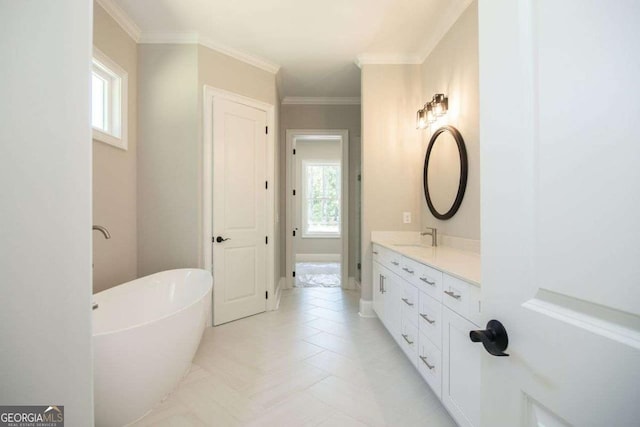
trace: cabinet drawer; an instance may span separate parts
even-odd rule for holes
[[[417,367],[418,339],[418,330],[416,326],[404,317],[402,318],[400,336],[398,341],[401,347],[408,357],[413,364]]]
[[[377,262],[384,265],[383,260],[384,252],[382,247],[376,244],[372,244],[372,260]]]
[[[390,251],[386,252],[388,253],[388,268],[392,271],[400,276],[402,276],[402,266],[401,268],[402,257],[401,255],[393,251],[388,250]]]
[[[438,397],[441,398],[442,390],[442,361],[441,352],[424,334],[420,333],[419,336],[419,341],[417,365],[419,371],[424,378]]]
[[[418,317],[418,309],[420,302],[418,289],[414,286],[406,281],[402,280],[402,285],[401,300],[400,304],[402,308],[402,316],[417,327],[419,326]]]
[[[435,346],[441,349],[442,329],[442,323],[441,319],[442,315],[442,304],[425,293],[420,292],[420,301],[418,311],[419,331],[430,339]]]
[[[402,257],[401,262],[401,274],[404,279],[410,282],[416,286],[419,286],[418,282],[420,282],[418,278],[421,273],[423,265],[409,258]]]
[[[477,287],[454,277],[444,274],[443,277],[443,285],[442,300],[443,304],[455,312],[469,320],[479,325],[481,322],[480,310],[481,312],[480,299],[480,293]]]
[[[431,267],[422,264],[417,278],[419,288],[438,301],[442,301],[443,273]]]

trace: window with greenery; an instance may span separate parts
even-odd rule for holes
[[[302,203],[303,229],[303,237],[341,237],[341,213],[340,204],[341,200],[340,187],[340,163],[314,162],[303,162],[303,173],[304,191]]]

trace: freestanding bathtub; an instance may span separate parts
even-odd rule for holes
[[[172,391],[189,369],[206,325],[209,321],[211,306],[212,276],[209,271],[194,269],[179,269],[166,271],[141,278],[95,294],[94,301],[99,307],[93,311],[94,378],[95,426],[122,426],[132,422],[143,416]]]

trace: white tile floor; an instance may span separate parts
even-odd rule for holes
[[[337,288],[298,288],[284,292],[279,309],[206,330],[191,371],[170,397],[134,426],[267,426],[271,427],[318,426],[334,427],[361,426],[424,426],[433,427],[456,426],[438,400],[378,320],[360,318],[357,312],[358,293]]]

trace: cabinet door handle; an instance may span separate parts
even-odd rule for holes
[[[409,336],[405,334],[401,334],[404,339],[408,344],[412,345],[414,342],[409,340],[408,337]]]
[[[460,296],[462,295],[456,294],[452,291],[444,291],[444,293],[453,298],[458,300],[462,297]]]
[[[435,367],[435,365],[430,365],[428,362],[426,357],[424,356],[419,356],[419,357],[422,361],[427,367],[429,370],[433,370]]]
[[[392,261],[392,264],[396,266],[400,265],[399,264],[398,262]]]
[[[379,292],[382,293],[382,275],[379,275]]]
[[[382,275],[381,276],[381,292],[382,294],[386,293],[385,287],[385,283],[386,277]]]
[[[433,320],[429,319],[428,315],[420,313],[420,316],[430,324],[434,324],[435,322],[435,320]]]
[[[432,286],[436,285],[435,284],[435,280],[434,282],[429,281],[426,277],[420,277],[420,280]]]
[[[413,306],[414,304],[409,302],[407,298],[401,298],[403,302],[409,306]]]

